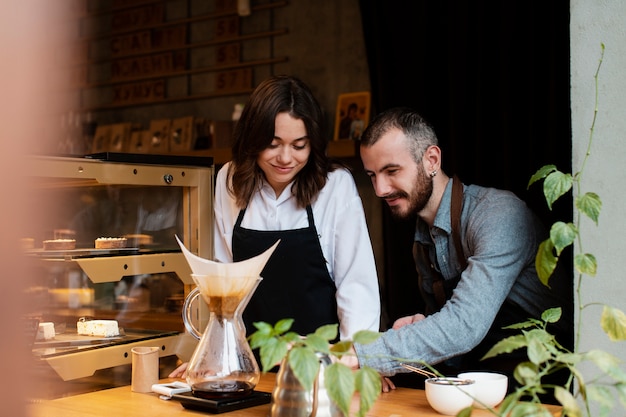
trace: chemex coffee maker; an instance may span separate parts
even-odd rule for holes
[[[246,337],[246,332],[242,317],[243,312],[251,297],[262,279],[260,273],[277,246],[278,242],[258,256],[244,261],[232,263],[221,263],[207,260],[189,252],[179,240],[178,242],[192,270],[192,278],[197,287],[187,295],[183,308],[183,321],[188,332],[199,340],[187,368],[187,382],[191,388],[191,395],[195,398],[194,403],[209,402],[228,402],[232,400],[243,404],[249,396],[252,403],[241,407],[270,402],[270,394],[262,393],[263,401],[259,403],[259,395],[254,390],[260,378],[260,370]],[[193,313],[199,310],[192,305],[197,305],[200,298],[208,305],[209,317],[204,332],[200,332],[194,324]]]

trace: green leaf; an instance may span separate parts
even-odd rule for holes
[[[510,417],[553,417],[551,413],[544,407],[540,404],[533,403],[527,402],[518,402],[513,408],[511,414],[510,412]]]
[[[531,328],[540,327],[544,324],[541,321],[533,318],[530,318],[526,320],[528,321],[517,323],[503,327],[505,329],[520,329]]]
[[[576,227],[573,223],[568,223],[557,221],[552,226],[550,230],[550,239],[553,243],[556,251],[558,257],[564,249],[573,243],[578,234],[578,231]]]
[[[573,179],[572,175],[563,173],[557,170],[551,173],[544,179],[543,190],[549,209],[551,210],[554,202],[572,188]]]
[[[348,341],[341,341],[336,343],[331,346],[330,351],[336,356],[340,357],[349,352],[351,347],[352,347],[352,342]]]
[[[558,356],[558,360],[563,363],[570,365],[576,365],[580,363],[580,362],[584,360],[584,355],[586,354],[580,353],[563,353]]]
[[[544,285],[549,287],[548,283],[549,279],[557,265],[558,258],[554,256],[553,250],[554,248],[552,241],[549,238],[540,244],[535,261],[535,265],[539,278]]]
[[[540,386],[540,378],[537,366],[530,362],[522,362],[516,367],[514,371],[514,375],[515,379],[523,385],[529,385]]]
[[[472,405],[463,409],[459,412],[457,413],[456,417],[470,417],[472,413],[473,409]]]
[[[546,165],[542,167],[530,178],[528,185],[527,184],[527,188],[528,188],[535,182],[546,177],[549,174],[554,171],[556,171],[556,166],[554,165]]]
[[[592,192],[588,192],[583,195],[577,197],[575,203],[577,209],[591,219],[597,226],[600,212],[602,207],[602,203],[598,195]]]
[[[253,325],[257,330],[258,328],[257,332],[259,332],[263,334],[269,334],[272,332],[272,328],[271,324],[264,322],[254,322]]]
[[[595,256],[591,254],[577,254],[574,259],[574,264],[577,271],[582,274],[586,274],[590,276],[595,276],[597,271],[597,262]]]
[[[498,355],[504,353],[510,353],[515,350],[526,346],[527,344],[526,338],[522,335],[514,335],[501,340],[494,345],[481,359],[482,360],[497,356]]]
[[[601,317],[601,327],[609,337],[611,341],[621,341],[626,340],[626,315],[621,310],[605,305]]]
[[[582,413],[580,408],[574,396],[567,390],[560,386],[555,386],[554,393],[555,397],[564,408],[564,413],[570,417],[581,417]]]
[[[588,394],[589,398],[600,405],[601,415],[608,415],[608,413],[614,406],[614,399],[612,394],[608,387],[603,386],[599,385],[590,385],[588,388]]]
[[[325,353],[329,353],[330,347],[328,341],[325,337],[321,336],[316,332],[316,333],[308,335],[304,340],[304,344],[308,347],[312,349],[317,352]]]
[[[282,361],[288,351],[288,344],[284,341],[272,338],[263,343],[260,348],[260,355],[262,367],[263,371],[268,371]]]
[[[328,342],[337,338],[338,332],[338,324],[327,324],[329,325],[324,325],[316,329],[315,334],[316,336],[321,338]]]
[[[549,323],[555,323],[559,321],[561,317],[562,313],[562,309],[559,307],[555,307],[557,308],[551,308],[546,310],[542,313],[541,318],[544,322]]]
[[[506,396],[502,402],[498,407],[499,415],[504,416],[508,415],[511,409],[519,402],[521,395],[521,391],[515,391],[510,394]]]
[[[353,341],[356,343],[363,344],[368,344],[373,342],[378,339],[381,335],[381,333],[367,330],[362,330],[356,332],[353,337]]]
[[[535,364],[539,365],[545,362],[551,358],[549,351],[545,347],[544,343],[538,338],[529,337],[529,340],[527,352],[529,360]]]
[[[314,352],[307,348],[303,347],[293,347],[289,352],[288,361],[290,366],[299,382],[307,391],[312,389],[314,380],[316,379],[319,371],[320,365],[318,356]]]
[[[620,367],[621,361],[610,353],[598,349],[594,349],[589,351],[585,355],[585,359],[592,361],[599,369],[606,373],[610,374],[614,367]]]
[[[287,332],[289,333],[285,333],[282,337],[282,339],[288,343],[296,345],[301,345],[303,340],[301,336],[297,333],[293,332]]]
[[[380,394],[382,388],[381,377],[378,372],[371,368],[367,367],[364,367],[357,370],[355,374],[355,386],[360,395],[360,404],[357,416],[360,417],[364,416],[370,409]]]
[[[277,322],[274,327],[274,330],[275,334],[280,335],[288,331],[291,327],[295,319],[289,318],[285,319],[282,319]]]
[[[340,363],[334,363],[326,367],[324,374],[324,381],[326,389],[331,399],[339,408],[345,416],[348,416],[352,398],[355,391],[355,375],[350,368]]]

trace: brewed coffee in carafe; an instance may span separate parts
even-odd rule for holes
[[[192,275],[197,287],[187,296],[183,312],[183,317],[186,328],[193,335],[200,340],[187,367],[187,382],[190,386],[195,397],[210,398],[242,396],[249,394],[255,389],[260,377],[260,370],[246,337],[246,333],[242,318],[244,309],[261,280],[261,277],[232,277],[200,275]],[[193,300],[198,298],[198,293],[208,305],[209,319],[204,333],[200,334],[192,324],[191,307]]]
[[[219,263],[202,258],[190,252],[176,236],[176,238],[192,271],[192,278],[197,287],[186,297],[183,313],[185,328],[200,341],[187,366],[187,382],[191,387],[194,396],[204,398],[230,397],[243,396],[252,392],[258,383],[260,376],[260,370],[246,337],[246,332],[242,317],[245,308],[261,280],[260,274],[273,252],[281,241],[278,241],[264,252],[247,260],[231,263]],[[191,304],[200,297],[207,303],[209,312],[209,319],[205,330],[202,334],[194,327],[191,315]]]

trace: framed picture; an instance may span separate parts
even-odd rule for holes
[[[369,122],[370,108],[370,92],[366,91],[364,92],[348,93],[339,95],[337,103],[335,125],[334,140],[342,140],[346,139],[355,140],[359,140],[363,131]]]
[[[158,120],[151,120],[149,130],[149,136],[150,134],[147,150],[146,148],[146,153],[165,153],[169,152],[169,138],[171,126],[171,119],[160,119]]]
[[[172,120],[169,139],[170,151],[175,152],[185,152],[193,150],[195,143],[195,121],[193,116],[189,116],[187,117],[178,118]]]
[[[132,125],[131,123],[122,123],[118,124],[111,125],[111,132],[109,145],[108,150],[112,152],[127,152],[129,148],[130,137],[131,133]]]
[[[94,136],[91,153],[98,153],[108,151],[111,139],[112,131],[112,125],[99,125],[96,129]]]
[[[150,131],[148,130],[135,130],[131,132],[129,144],[129,153],[147,153],[149,150],[151,138]]]

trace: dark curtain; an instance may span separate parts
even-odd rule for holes
[[[524,199],[549,225],[556,219],[571,219],[571,201],[558,202],[552,212],[548,211],[539,184],[527,189],[528,180],[537,169],[546,164],[555,164],[562,171],[571,172],[571,149],[569,85],[569,1],[527,1],[361,0],[360,4],[371,80],[373,114],[388,108],[403,105],[413,107],[435,126],[443,153],[443,168],[449,174],[457,174],[463,182],[511,190]],[[386,254],[383,305],[389,320],[416,312],[420,305],[416,277],[410,251],[413,231],[412,221],[402,225],[390,220],[385,206],[384,230]]]

